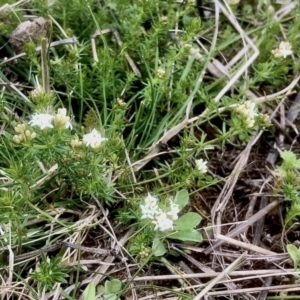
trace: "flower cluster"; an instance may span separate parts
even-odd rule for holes
[[[28,124],[33,126],[37,126],[42,130],[46,129],[47,128],[52,128],[54,127],[52,123],[54,116],[50,114],[44,113],[39,113],[41,114],[35,113],[32,117],[31,122],[30,120]]]
[[[73,139],[71,142],[71,146],[74,148],[78,148],[82,146],[82,141],[81,141],[77,138]]]
[[[287,56],[292,54],[292,47],[290,43],[288,42],[281,42],[279,46],[279,48],[275,49],[274,48],[271,52],[275,58],[279,58],[282,57],[286,58]]]
[[[32,117],[28,124],[32,126],[37,126],[42,130],[43,130],[47,128],[54,128],[53,121],[54,119],[54,123],[59,127],[72,129],[72,126],[70,121],[70,117],[67,116],[67,112],[65,108],[60,108],[57,113],[58,114],[54,115],[47,113],[35,113]]]
[[[57,127],[55,128],[72,129],[72,125],[70,121],[70,117],[67,114],[67,110],[64,108],[59,108],[55,115],[48,113],[35,113],[32,117],[28,124],[32,126],[37,126],[42,130]],[[81,142],[76,136],[71,142],[72,148],[79,148],[83,144],[88,147],[95,149],[100,148],[102,142],[107,140],[107,138],[102,137],[100,132],[95,129],[93,129],[90,133],[83,135],[83,138]],[[31,132],[27,129],[25,124],[19,124],[15,127],[15,131],[20,134],[13,136],[14,142],[19,143],[25,140],[29,141],[36,137],[36,132]]]
[[[67,115],[67,110],[64,108],[60,108],[55,116],[55,124],[56,124],[60,127],[64,128],[68,128],[72,129],[72,125],[70,121],[70,117],[68,116]]]
[[[164,77],[165,73],[166,73],[164,69],[162,68],[158,68],[156,72],[156,75],[160,78]]]
[[[26,124],[18,124],[14,129],[16,133],[18,133],[19,134],[13,136],[13,141],[18,144],[24,141],[30,141],[36,137],[36,133],[34,132],[30,132],[30,130],[26,129]]]
[[[245,121],[246,127],[249,128],[253,127],[255,123],[255,118],[257,115],[256,111],[255,110],[255,103],[251,101],[247,100],[249,101],[245,101],[245,103],[240,105],[236,108],[236,112],[240,114],[244,117]]]
[[[207,173],[208,169],[207,165],[207,161],[204,161],[203,159],[199,159],[195,161],[196,165],[196,167],[200,173],[204,173],[203,174]]]
[[[87,146],[89,146],[94,149],[98,149],[101,146],[102,142],[107,140],[107,138],[102,137],[100,132],[99,132],[95,129],[93,129],[89,134],[85,134],[83,137],[83,143]]]
[[[94,129],[89,133],[84,135],[82,141],[79,140],[78,137],[74,138],[71,142],[72,147],[75,148],[80,148],[82,145],[83,144],[88,147],[90,147],[94,149],[98,149],[101,147],[102,143],[102,142],[107,140],[107,138],[102,137],[100,132],[99,132],[95,129]]]
[[[154,230],[164,231],[173,229],[173,221],[178,220],[179,206],[176,204],[171,200],[170,201],[170,207],[169,211],[166,212],[159,208],[158,203],[158,199],[152,196],[148,193],[148,196],[145,198],[144,205],[140,205],[141,211],[142,211],[142,215],[141,219],[147,219],[145,218],[151,219],[153,224],[155,224],[155,226]]]

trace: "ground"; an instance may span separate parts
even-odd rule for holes
[[[65,1],[0,1],[1,53],[0,57],[1,117],[0,185],[1,299],[265,299],[300,299],[299,270],[299,217],[300,213],[299,174],[299,57],[300,6],[297,1],[167,1],[91,0]]]

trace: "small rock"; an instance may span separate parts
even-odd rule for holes
[[[10,36],[10,40],[9,41],[13,48],[16,53],[20,53],[24,51],[24,45],[28,42],[30,41],[37,42],[40,37],[44,37],[48,38],[50,37],[51,25],[51,21],[41,17],[38,18],[32,21],[27,21],[23,22],[14,30]]]

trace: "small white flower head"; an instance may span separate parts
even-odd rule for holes
[[[149,192],[147,196],[145,199],[145,204],[150,205],[150,206],[157,205],[158,199],[150,194]]]
[[[118,106],[123,107],[127,106],[126,105],[126,103],[122,100],[124,99],[118,98],[116,99]]]
[[[207,173],[208,169],[207,165],[207,161],[204,161],[203,159],[199,159],[195,161],[196,165],[196,167],[200,172],[204,174]]]
[[[22,142],[23,138],[21,134],[17,135],[14,135],[13,137],[13,141],[18,144]]]
[[[270,15],[274,15],[275,11],[275,9],[273,5],[268,5],[267,10],[268,14]]]
[[[30,120],[28,124],[29,124],[33,126],[38,126],[42,130],[46,128],[53,128],[52,120],[54,119],[54,116],[50,115],[52,114],[42,113],[41,114],[35,113],[32,117],[31,122]]]
[[[78,148],[82,146],[82,141],[81,141],[77,138],[73,139],[71,142],[71,146],[74,148]]]
[[[256,109],[256,105],[255,102],[249,100],[240,105],[236,108],[236,112],[242,115],[244,119],[246,127],[248,128],[252,128],[253,127],[255,123],[255,119],[258,114],[257,113],[255,107]]]
[[[35,99],[39,97],[40,93],[41,92],[37,89],[35,89],[31,91],[30,94],[33,99]]]
[[[162,78],[165,74],[166,73],[164,69],[162,68],[158,68],[156,73],[159,78]]]
[[[26,130],[26,125],[24,124],[19,124],[14,128],[17,133],[24,133]]]
[[[140,207],[142,211],[142,215],[141,219],[149,218],[150,219],[154,219],[155,217],[159,212],[158,203],[157,205],[158,199],[152,196],[148,193],[148,195],[145,199],[144,205],[140,205]]]
[[[166,25],[168,22],[168,17],[167,16],[163,16],[160,18],[160,22],[164,25]]]
[[[26,130],[25,133],[26,139],[30,141],[31,140],[35,138],[36,137],[36,133],[34,132],[31,133],[29,130]]]
[[[172,220],[168,218],[166,213],[160,210],[159,213],[160,214],[157,214],[155,219],[156,220],[152,221],[155,225],[154,231],[155,230],[164,231],[168,230],[172,230],[173,228],[173,222]]]
[[[191,47],[190,50],[190,55],[199,55],[200,51],[200,49],[199,48]]]
[[[67,115],[67,110],[64,108],[59,108],[56,115],[55,116],[55,123],[60,127],[72,129],[72,125],[70,121],[70,117],[68,116]]]
[[[170,210],[171,211],[167,212],[168,217],[173,221],[177,220],[178,218],[178,213],[180,212],[179,205],[175,204],[172,200],[171,198],[170,203]]]
[[[255,106],[256,106],[255,102],[248,100],[249,101],[245,101],[245,109],[243,113],[245,115],[248,117],[253,119],[253,118],[257,116],[257,114],[255,110]]]
[[[286,58],[287,56],[292,54],[292,47],[290,43],[288,42],[281,42],[278,49],[275,49],[271,51],[274,57],[277,58],[282,57]]]
[[[279,46],[279,50],[281,51],[283,57],[286,58],[286,56],[291,55],[292,53],[292,47],[290,43],[288,42],[281,42]]]
[[[251,118],[247,118],[245,121],[246,127],[248,128],[252,128],[254,126],[255,122],[255,120]]]
[[[96,149],[100,147],[102,143],[102,142],[107,140],[107,138],[102,137],[100,133],[95,129],[93,129],[89,134],[85,134],[83,137],[83,142],[86,146],[90,146],[91,148]]]
[[[260,114],[259,116],[262,122],[267,125],[271,125],[272,123],[269,115],[267,114]]]

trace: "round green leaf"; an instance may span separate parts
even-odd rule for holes
[[[121,290],[121,286],[122,284],[120,280],[116,279],[112,279],[111,281],[106,281],[105,284],[105,291],[107,294],[111,294],[119,292]]]
[[[183,215],[178,219],[175,222],[174,220],[175,229],[177,230],[181,230],[192,229],[198,225],[201,221],[202,217],[198,214],[193,212],[190,212]]]
[[[189,229],[185,230],[181,230],[172,234],[168,236],[168,238],[175,239],[183,241],[187,241],[202,242],[202,235],[197,231],[193,229]]]
[[[156,256],[161,256],[165,254],[166,253],[166,249],[162,241],[158,239],[154,239],[152,246],[153,254]]]
[[[178,192],[177,192],[176,196],[174,200],[174,203],[178,205],[180,210],[182,210],[188,203],[189,199],[189,195],[187,190],[184,189],[182,190]]]

